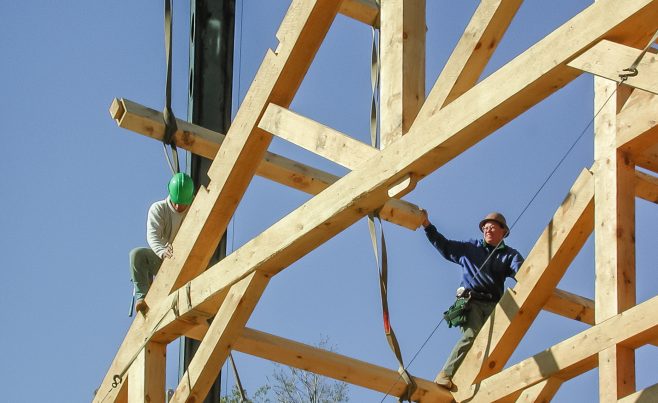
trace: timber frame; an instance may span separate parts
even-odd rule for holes
[[[268,52],[226,136],[179,120],[175,140],[178,146],[214,160],[208,174],[211,184],[199,190],[175,242],[176,257],[164,263],[146,299],[152,309],[136,316],[93,401],[164,401],[165,345],[183,334],[202,341],[171,402],[200,402],[232,349],[394,395],[404,392],[395,369],[384,368],[244,327],[271,278],[297,260],[371,212],[379,210],[383,219],[415,230],[423,219],[419,206],[400,200],[417,182],[585,72],[595,74],[595,101],[595,163],[583,170],[532,249],[517,276],[518,284],[504,295],[454,377],[455,388],[450,392],[427,380],[415,378],[418,387],[412,399],[423,402],[524,400],[550,400],[562,383],[598,366],[600,401],[635,401],[658,396],[658,384],[639,392],[635,385],[635,348],[658,342],[658,295],[638,305],[635,298],[635,196],[658,203],[658,177],[645,172],[658,170],[658,57],[648,51],[637,69],[641,72],[618,87],[620,71],[630,65],[658,28],[658,0],[599,0],[482,81],[477,81],[520,5],[522,0],[482,0],[429,95],[425,97],[424,70],[406,66],[425,65],[424,23],[426,0],[387,0],[380,3],[373,0],[293,0],[277,32],[278,48]],[[338,12],[381,28],[382,74],[381,128],[382,149],[377,149],[287,109]],[[251,180],[256,174],[314,195],[310,200],[212,267],[207,264]],[[590,324],[590,328],[530,358],[505,368],[511,355],[542,308]],[[590,300],[555,288],[570,264],[592,232],[595,238],[595,300]],[[161,139],[165,128],[160,113],[129,101],[116,99],[109,110],[120,127]],[[275,134],[352,170],[341,178],[266,151]],[[116,374],[124,374],[117,386],[112,386]]]

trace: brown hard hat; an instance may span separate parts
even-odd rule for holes
[[[505,238],[509,235],[510,231],[506,223],[506,219],[505,218],[501,213],[497,212],[492,212],[487,215],[484,219],[480,221],[479,226],[479,227],[482,232],[482,228],[487,222],[492,221],[497,223],[503,227],[506,231]]]

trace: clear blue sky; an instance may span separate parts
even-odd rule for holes
[[[131,292],[127,254],[132,247],[145,245],[145,222],[148,205],[163,197],[169,174],[160,143],[116,127],[107,112],[113,97],[123,97],[160,110],[164,103],[164,59],[162,1],[89,2],[85,1],[50,2],[29,0],[0,3],[0,114],[2,123],[4,188],[0,196],[3,284],[0,302],[3,402],[83,402],[91,399],[131,322],[127,315]],[[454,240],[480,236],[476,223],[490,210],[501,210],[512,223],[592,115],[592,78],[583,76],[425,179],[406,199],[427,209],[439,229]],[[339,353],[394,369],[398,367],[382,332],[377,278],[366,222],[362,220],[282,272],[271,282],[249,323],[250,327],[313,345],[326,335]],[[370,28],[339,15],[290,109],[368,142],[370,86]],[[459,267],[441,259],[422,234],[388,224],[385,228],[389,243],[391,316],[406,360],[413,356],[451,303],[459,280]],[[277,46],[274,34],[290,2],[244,0],[244,17],[240,15],[243,0],[237,0],[234,106],[243,97],[267,48]],[[578,174],[593,161],[591,128],[515,227],[507,242],[526,255]],[[255,177],[238,211],[229,235],[229,249],[234,250],[308,199],[307,195]],[[484,75],[500,67],[589,4],[584,0],[526,1]],[[428,0],[427,77],[428,92],[479,1]],[[656,294],[655,265],[658,253],[650,242],[658,221],[655,206],[637,201],[638,301]],[[189,3],[177,0],[175,6],[173,110],[179,118],[186,118],[189,16]],[[587,326],[543,312],[509,362],[514,363],[586,328]],[[411,366],[410,373],[432,380],[457,338],[457,332],[442,325]],[[595,287],[591,239],[559,286],[592,299]],[[267,382],[274,365],[258,358],[234,354],[248,392]],[[598,382],[596,370],[563,385],[555,401],[594,401]],[[275,139],[270,150],[341,175],[344,169]],[[656,348],[646,346],[637,357],[639,388],[656,383]],[[352,402],[379,402],[383,394],[350,386]],[[177,361],[176,345],[171,345],[168,386],[173,387]]]

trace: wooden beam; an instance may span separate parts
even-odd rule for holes
[[[482,73],[523,0],[481,0],[468,25],[438,78],[419,114],[420,118],[427,118],[463,94],[475,85]]]
[[[255,330],[246,327],[232,346],[235,350],[285,365],[294,367],[384,393],[394,396],[400,396],[404,390],[404,384],[397,371],[381,367],[335,353]],[[452,397],[451,393],[430,381],[419,378],[414,378],[418,388],[412,397],[414,401],[451,402]]]
[[[556,288],[544,305],[543,309],[561,316],[592,325],[594,324],[594,301],[590,299]]]
[[[653,203],[658,203],[658,178],[640,171],[635,171],[635,192],[636,196]]]
[[[255,272],[231,287],[228,296],[218,311],[187,369],[183,375],[170,402],[200,402],[204,400],[221,367],[229,354],[231,345],[240,334],[267,285],[270,277],[260,272]]]
[[[380,119],[381,137],[380,148],[384,148],[407,133],[425,100],[425,70],[426,0],[388,0],[381,3],[380,54],[380,72],[381,76],[380,83]]]
[[[140,353],[131,367],[129,372],[128,395],[128,403],[136,403],[164,402],[166,385],[165,379],[166,371],[166,345],[154,342],[148,342]]]
[[[617,116],[617,147],[630,155],[635,159],[641,159],[641,155],[648,149],[658,144],[658,95],[653,94],[643,91],[635,90],[629,99],[627,107],[622,110]]]
[[[550,402],[559,389],[563,382],[561,379],[555,378],[549,378],[538,383],[528,388],[524,389],[520,396],[515,400],[518,403]]]
[[[470,398],[469,386],[484,378],[501,370],[559,282],[569,265],[587,240],[593,228],[594,207],[593,202],[594,185],[591,172],[584,170],[530,252],[516,276],[517,283],[513,290],[506,292],[479,333],[453,378],[453,382],[459,387],[455,395],[458,401]]]
[[[377,0],[343,0],[339,10],[340,13],[356,20],[375,27],[379,26],[379,5]]]
[[[594,121],[594,147],[595,219],[595,251],[596,271],[595,294],[595,322],[599,323],[635,305],[635,167],[627,154],[617,148],[616,98],[612,97],[616,89],[616,83],[607,79],[595,77],[595,103],[594,110],[598,111]],[[605,402],[613,402],[635,391],[635,365],[634,350],[613,345],[599,354],[599,400]]]
[[[637,166],[654,172],[658,174],[658,145],[646,149],[640,156],[635,156],[634,161]]]
[[[352,170],[368,159],[376,155],[379,150],[340,132],[306,117],[300,115],[278,105],[270,104],[259,123],[258,127],[272,134],[340,165]]]
[[[619,400],[618,403],[631,403],[635,402],[640,403],[650,403],[658,401],[658,384],[655,384],[647,388],[639,391],[638,391]]]
[[[630,67],[634,62],[642,50],[626,46],[607,40],[603,40],[568,64],[570,66],[609,80],[617,82],[621,82],[620,74],[625,73],[623,70]],[[638,72],[637,76],[628,78],[624,83],[629,86],[658,94],[658,83],[655,79],[658,75],[658,57],[653,51],[645,54],[637,68]]]
[[[555,377],[566,381],[597,366],[596,356],[599,352],[618,345],[632,349],[637,348],[658,337],[658,316],[654,314],[658,308],[658,296],[610,318],[536,355],[511,366],[471,387],[472,402],[495,402],[522,389],[548,379]]]
[[[267,151],[257,169],[256,174],[273,181],[310,194],[317,194],[336,181],[339,177]],[[123,98],[119,99],[114,98],[110,108],[110,113],[118,126],[152,138],[156,140],[162,141],[164,134],[164,121],[162,113]],[[177,119],[178,130],[174,133],[173,140],[177,146],[193,153],[209,159],[214,159],[224,139],[225,135],[188,122],[183,120]]]
[[[319,193],[337,181],[339,177],[326,172],[267,151],[264,157],[257,169],[256,174],[273,181],[307,193],[314,195]],[[110,114],[119,126],[161,141],[164,134],[164,122],[162,113],[125,99],[114,99],[110,108]],[[224,139],[225,135],[204,128],[181,120],[177,120],[178,131],[173,135],[177,146],[207,158],[214,159]],[[414,230],[422,224],[423,216],[419,207],[403,200],[391,199],[383,205],[380,214],[380,218],[393,223]],[[261,122],[268,119],[264,117]]]

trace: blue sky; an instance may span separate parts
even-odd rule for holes
[[[5,402],[83,402],[91,399],[131,322],[127,315],[131,292],[128,270],[128,251],[144,244],[147,206],[164,196],[169,173],[160,143],[117,127],[107,112],[113,97],[123,97],[159,110],[164,106],[164,46],[161,2],[143,1],[89,2],[74,0],[65,3],[27,0],[0,3],[0,105],[4,151],[1,161],[6,187],[0,198],[4,287],[0,294],[3,355],[0,371]],[[427,209],[433,222],[450,239],[478,237],[477,222],[491,210],[500,210],[512,223],[592,116],[592,78],[584,75],[423,180],[405,199]],[[273,278],[248,324],[250,327],[313,345],[326,336],[339,353],[393,369],[398,367],[382,332],[378,282],[366,223],[363,219]],[[369,138],[370,66],[370,28],[339,15],[290,108],[366,142]],[[459,279],[458,267],[442,259],[422,234],[385,223],[390,263],[389,298],[392,320],[406,360],[415,354],[440,319],[440,313],[451,304]],[[243,97],[268,47],[276,47],[275,33],[290,1],[237,0],[234,109]],[[590,128],[512,231],[507,242],[526,256],[580,171],[590,166],[594,155]],[[237,248],[307,200],[310,196],[257,177],[252,183],[229,229],[229,250]],[[532,1],[524,3],[484,75],[491,73],[590,4],[581,0]],[[427,92],[434,82],[479,1],[428,0]],[[655,206],[637,200],[637,250],[638,302],[655,295],[655,262],[658,257],[650,236],[658,222]],[[189,3],[179,0],[174,7],[173,109],[178,118],[186,118],[188,62]],[[515,363],[585,329],[585,325],[542,312],[509,363]],[[457,338],[457,332],[442,325],[409,368],[412,374],[432,380]],[[561,288],[593,299],[594,291],[593,249],[591,238],[560,284]],[[267,382],[274,366],[270,362],[236,353],[235,359],[248,392]],[[598,381],[596,369],[562,386],[555,401],[594,401]],[[276,138],[269,150],[340,175],[346,170]],[[637,388],[655,384],[656,347],[644,347],[637,356]],[[378,402],[384,395],[350,386],[351,401]],[[176,344],[169,351],[168,386],[174,387],[177,362]]]

